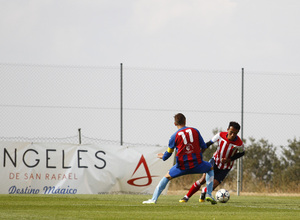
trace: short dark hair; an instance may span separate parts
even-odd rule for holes
[[[185,125],[186,124],[186,120],[185,116],[181,113],[179,113],[174,116],[175,124],[176,125]]]
[[[240,126],[239,123],[232,121],[229,123],[228,130],[231,126],[232,127],[238,130],[239,131],[240,130]]]

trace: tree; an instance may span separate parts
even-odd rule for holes
[[[295,137],[293,140],[288,140],[289,145],[287,147],[281,146],[283,156],[281,158],[283,165],[283,170],[282,168],[283,174],[283,181],[287,183],[287,184],[291,186],[295,187],[296,192],[298,190],[299,192],[300,172],[300,137],[298,141],[297,141]]]
[[[269,189],[273,187],[273,181],[274,173],[281,169],[280,161],[276,154],[276,148],[271,144],[269,144],[267,140],[261,139],[257,141],[253,138],[249,138],[250,144],[246,146],[243,166],[244,176],[244,188],[250,190],[261,191],[267,188]],[[252,185],[250,184],[255,183]]]

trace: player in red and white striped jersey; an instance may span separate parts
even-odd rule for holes
[[[227,132],[221,132],[215,135],[210,141],[206,143],[207,147],[208,147],[217,141],[218,145],[217,149],[215,152],[209,162],[213,165],[214,169],[214,178],[213,189],[215,189],[225,178],[228,174],[230,170],[231,170],[235,160],[241,157],[245,154],[243,141],[237,136],[240,129],[240,125],[236,122],[230,122],[228,127]],[[179,201],[182,202],[187,202],[190,197],[196,192],[200,189],[201,185],[205,184],[205,173],[203,176],[193,184],[188,193]],[[205,186],[202,191],[199,201],[204,202],[205,196],[207,190]]]
[[[208,144],[210,145],[218,141],[218,147],[216,151],[213,156],[215,163],[218,168],[223,170],[226,169],[231,169],[235,161],[230,158],[240,152],[240,154],[244,154],[244,146],[242,141],[237,135],[238,130],[236,129],[232,126],[231,125],[227,132],[221,132],[215,135],[212,139]]]

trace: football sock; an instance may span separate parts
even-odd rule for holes
[[[207,193],[210,195],[212,195],[213,188],[214,176],[214,172],[215,171],[211,170],[207,173],[206,178],[206,183]]]
[[[202,193],[206,193],[207,191],[207,187],[205,187],[202,189]]]
[[[187,198],[189,198],[200,189],[201,185],[199,181],[197,180],[192,186],[189,191],[186,195]]]
[[[154,193],[153,194],[152,200],[157,201],[157,200],[161,193],[165,188],[167,184],[169,181],[170,180],[165,177],[163,177],[155,189]]]

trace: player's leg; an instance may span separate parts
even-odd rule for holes
[[[205,199],[207,191],[207,187],[204,187],[202,190],[201,195],[199,201],[200,202],[205,202]],[[216,175],[215,173],[214,175],[213,190],[221,183],[219,181],[215,179]]]
[[[201,196],[200,197],[199,202],[205,202],[205,200],[207,189],[205,186],[204,188],[202,188]],[[201,184],[202,186],[205,182],[206,184],[206,174],[203,174],[202,178],[201,179]]]
[[[206,177],[207,191],[209,195],[209,198],[205,199],[208,201],[211,201],[212,204],[216,204],[215,200],[214,199],[211,194],[213,187],[214,172],[213,167],[210,163],[206,161],[201,161],[203,162],[197,165],[197,166],[193,168],[188,171],[187,170],[187,174],[206,173]]]
[[[164,190],[170,179],[165,176],[166,177],[163,177],[157,186],[153,194],[152,200],[155,201],[157,201],[158,198],[162,192]]]
[[[217,204],[216,200],[214,199],[212,195],[214,180],[214,171],[212,166],[211,169],[211,170],[207,172],[206,177],[206,184],[207,192],[205,200],[211,202],[212,205]]]
[[[166,177],[163,177],[157,186],[153,194],[153,198],[143,202],[143,204],[154,204],[157,202],[158,198],[162,192],[165,188],[169,181],[174,178],[179,177],[179,176],[187,174],[185,170],[181,170],[174,165],[165,176]]]
[[[178,201],[181,202],[188,202],[189,198],[200,189],[201,185],[199,180],[197,180],[192,186],[187,194],[180,200]]]
[[[178,201],[181,202],[188,202],[189,198],[198,191],[201,187],[201,185],[205,183],[205,174],[203,174],[201,178],[194,183],[191,187],[188,193],[180,200]]]
[[[172,179],[168,172],[165,176],[165,178],[164,176],[156,187],[154,192],[152,198],[148,200],[143,202],[143,204],[155,204],[157,202],[158,198],[163,190],[164,190],[170,179]]]
[[[214,166],[214,176],[213,187],[213,191],[216,188],[221,184],[228,174],[230,170],[230,169],[221,170],[216,166]],[[202,190],[201,196],[200,197],[199,202],[204,202],[206,197],[207,188],[205,186]]]
[[[205,180],[203,178],[202,181],[203,185],[206,180],[206,186],[202,191],[199,201],[199,202],[210,201],[213,205],[217,203],[213,196],[212,195],[214,180],[215,175],[214,171],[216,164],[215,166],[215,161],[213,157],[209,160],[210,161],[205,163],[207,163],[211,165],[211,166],[210,170],[207,171],[205,177],[204,175]],[[209,195],[206,195],[207,194]]]
[[[206,176],[205,172],[202,171],[203,174],[201,178],[194,183],[187,194],[178,202],[187,202],[189,198],[201,188],[201,184],[202,185],[206,183]],[[205,188],[205,192],[204,194],[202,190],[202,192],[201,196],[199,200],[199,202],[203,202],[205,201],[206,193],[206,186]],[[211,158],[209,161],[209,162],[213,167],[215,163],[214,161],[214,158]],[[206,161],[205,163],[207,163]],[[203,171],[203,168],[202,169]]]
[[[213,190],[218,186],[220,185],[220,182],[216,179],[214,179]]]
[[[205,200],[207,189],[205,186],[203,189],[202,187],[202,191],[199,199],[199,202],[205,202]]]

